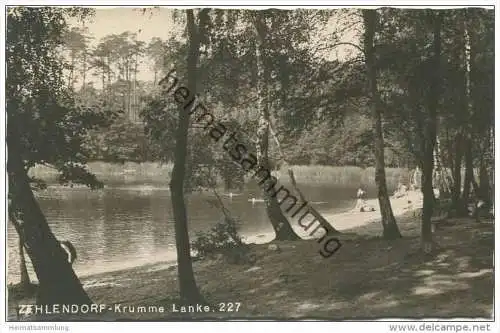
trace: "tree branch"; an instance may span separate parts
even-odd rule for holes
[[[356,44],[349,42],[340,42],[332,45],[331,48],[333,49],[339,46],[344,45],[352,46],[353,47],[359,51],[364,55],[365,54],[363,48],[360,46]]]

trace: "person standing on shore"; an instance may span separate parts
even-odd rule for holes
[[[359,210],[363,208],[366,204],[365,202],[366,196],[366,191],[362,188],[364,187],[360,186],[357,191],[357,200],[356,207],[355,209]]]
[[[419,190],[421,187],[421,180],[422,174],[420,169],[417,165],[410,177],[410,190]]]
[[[365,200],[366,198],[366,191],[362,188],[364,187],[360,186],[357,192],[357,198],[360,199]]]

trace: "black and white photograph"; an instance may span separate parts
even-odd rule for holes
[[[5,325],[9,332],[35,330],[68,331],[73,322],[103,322],[111,332],[117,322],[254,321],[363,321],[392,320],[379,332],[494,332],[495,168],[495,6],[418,7],[385,5],[359,6],[291,6],[267,4],[261,6],[165,5],[42,5],[11,4],[5,6],[5,133],[4,285]]]

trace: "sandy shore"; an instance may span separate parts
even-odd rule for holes
[[[351,229],[372,223],[381,219],[379,207],[378,199],[370,199],[365,201],[366,205],[373,207],[376,210],[372,212],[361,212],[355,209],[342,213],[326,214],[316,207],[326,220],[327,219],[334,228],[340,231]],[[422,193],[419,191],[408,191],[406,195],[399,198],[390,197],[393,213],[395,217],[401,216],[406,213],[422,207]],[[260,233],[253,235],[242,237],[246,243],[262,244],[273,240],[275,236],[273,232],[267,233]],[[312,237],[307,233],[303,231],[301,227],[297,225],[297,221],[291,221],[292,226],[299,236],[305,239],[311,239]]]
[[[359,212],[358,210],[354,210],[344,213],[328,215],[323,215],[337,230],[344,230],[353,228],[367,224],[381,219],[381,215],[380,213],[378,199],[371,199],[366,201],[367,205],[375,208],[375,211],[371,212]],[[405,196],[398,198],[391,197],[390,199],[394,217],[400,216],[408,212],[422,207],[422,193],[419,191],[409,191]]]

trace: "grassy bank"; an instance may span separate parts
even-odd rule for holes
[[[177,268],[159,264],[97,275],[82,279],[83,284],[95,303],[128,306],[164,306],[166,311],[162,313],[119,313],[111,311],[92,320],[177,320],[189,317],[213,319],[250,318],[298,319],[302,318],[336,320],[386,318],[493,318],[493,264],[494,226],[493,221],[476,222],[470,218],[442,221],[433,236],[439,247],[432,257],[425,257],[420,253],[419,218],[410,214],[398,218],[399,227],[405,237],[396,241],[388,242],[380,238],[381,224],[377,222],[345,231],[340,237],[344,246],[332,257],[326,260],[318,254],[318,244],[314,239],[295,242],[275,242],[279,247],[279,251],[270,250],[267,244],[253,245],[256,262],[253,266],[231,265],[222,260],[198,261],[193,264],[197,283],[202,293],[213,306],[213,312],[189,314],[172,313],[172,304],[178,303]],[[34,300],[16,299],[9,297],[9,318],[15,320],[15,304],[32,304]],[[238,311],[220,312],[220,303],[241,303]]]
[[[97,176],[98,179],[106,184],[147,184],[168,185],[173,165],[171,164],[162,164],[155,162],[149,162],[137,163],[133,162],[117,163],[110,163],[97,161],[88,163],[88,169]],[[30,175],[37,177],[49,183],[57,183],[57,173],[54,169],[38,165],[30,170]]]
[[[123,164],[100,162],[89,162],[88,167],[98,178],[106,184],[158,184],[167,185],[170,180],[170,176],[173,164],[162,164],[155,162],[147,162],[141,163],[127,162]],[[292,166],[297,182],[307,184],[323,184],[344,186],[358,186],[362,184],[366,186],[374,186],[375,182],[375,173],[372,167],[364,169],[358,167],[348,166],[331,166],[312,165],[308,166]],[[408,170],[400,168],[387,168],[386,172],[388,187],[395,187],[400,180],[404,181],[408,180]],[[57,182],[57,174],[55,170],[44,166],[38,166],[30,170],[31,175],[44,180],[50,183]],[[274,173],[284,182],[288,181],[287,169],[281,169]]]
[[[375,169],[371,167],[365,169],[353,166],[333,166],[309,165],[307,166],[292,166],[297,182],[311,184],[329,184],[343,186],[357,186],[361,185],[368,186],[375,186]],[[406,182],[409,178],[409,173],[408,169],[400,168],[386,168],[386,176],[388,187],[396,187],[399,181]],[[280,169],[277,173],[280,179],[288,179],[287,169]]]

